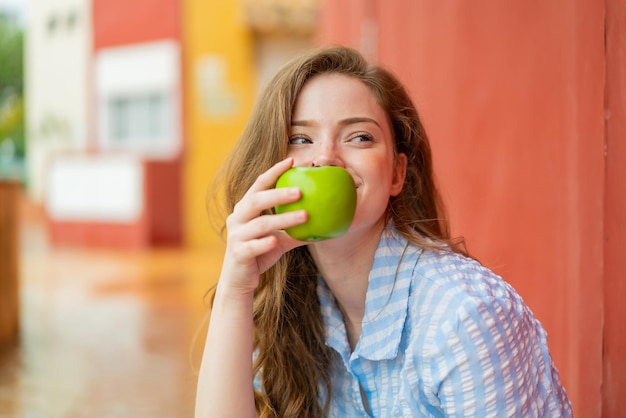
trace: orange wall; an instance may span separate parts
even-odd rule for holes
[[[192,247],[222,246],[222,240],[208,222],[206,204],[207,188],[244,128],[254,100],[256,88],[254,70],[253,38],[240,9],[242,3],[234,0],[184,0],[183,5],[183,17],[185,23],[183,27],[184,71],[184,125],[186,129],[183,181],[183,226],[185,244]],[[211,77],[205,66],[207,60],[224,64],[219,83],[207,86],[206,79]]]
[[[604,236],[604,102],[605,98],[604,3],[587,0],[567,0],[544,2],[447,1],[443,2],[400,0],[391,3],[380,0],[351,0],[355,18],[341,12],[332,0],[322,0],[320,44],[342,43],[358,47],[367,44],[368,35],[353,20],[369,14],[377,23],[375,50],[378,61],[394,70],[409,88],[422,115],[434,149],[436,168],[455,232],[466,237],[470,252],[513,284],[548,330],[551,350],[578,417],[596,417],[601,415],[603,291]],[[617,182],[615,196],[625,177],[620,168],[609,174]],[[624,137],[623,125],[614,127],[616,136]],[[623,209],[623,193],[613,201]],[[623,155],[617,159],[625,166]]]

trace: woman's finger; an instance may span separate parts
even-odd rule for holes
[[[235,220],[228,224],[229,232],[229,240],[239,242],[243,242],[274,234],[279,231],[304,223],[308,218],[307,212],[302,210],[275,215],[262,215],[251,220],[244,224],[237,224]]]
[[[243,223],[253,219],[264,211],[272,208],[280,204],[285,204],[297,201],[301,198],[301,190],[297,188],[281,188],[279,189],[274,189],[262,190],[254,193],[246,194],[242,200],[236,204],[233,213],[234,217]]]
[[[235,260],[238,260],[239,263],[244,264],[270,251],[276,247],[278,242],[277,238],[271,235],[265,237],[244,241],[230,250]]]
[[[290,157],[283,160],[275,164],[269,169],[260,175],[253,184],[248,191],[248,193],[268,189],[274,186],[279,176],[293,166],[294,159]]]

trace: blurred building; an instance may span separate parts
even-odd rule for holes
[[[192,245],[208,245],[220,242],[220,238],[207,222],[206,193],[211,179],[231,149],[244,127],[259,89],[276,69],[296,53],[312,46],[317,14],[317,4],[315,0],[301,0],[295,1],[275,0],[253,1],[187,0],[184,9],[183,25],[185,82],[185,117],[184,126],[188,129],[185,146],[184,183],[185,207],[184,212],[186,240]]]
[[[31,17],[28,21],[27,64],[30,195],[46,209],[51,242],[58,244],[141,248],[157,245],[209,245],[220,240],[208,221],[205,201],[208,184],[244,127],[258,90],[281,64],[295,53],[312,46],[317,13],[315,1],[222,1],[170,0],[126,2],[115,0],[30,0]]]
[[[28,0],[28,14],[25,43],[25,95],[28,108],[26,124],[28,143],[28,166],[29,192],[36,201],[43,202],[45,195],[47,171],[51,156],[59,152],[85,152],[89,146],[90,112],[89,97],[90,81],[89,70],[90,66],[92,26],[90,0]]]

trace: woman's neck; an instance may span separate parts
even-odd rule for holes
[[[309,245],[309,250],[321,274],[334,296],[343,315],[350,344],[353,350],[360,336],[362,320],[364,315],[366,296],[370,271],[373,264],[374,256],[385,224],[380,224],[362,233],[357,232],[348,236],[329,241]]]

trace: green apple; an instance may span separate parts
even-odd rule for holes
[[[345,169],[335,166],[324,166],[320,167],[293,167],[281,175],[277,181],[276,188],[293,187],[299,188],[302,193],[301,199],[296,202],[275,206],[275,212],[280,213],[304,209],[308,212],[308,219],[305,223],[286,229],[287,233],[294,238],[303,241],[319,241],[338,237],[343,235],[349,228],[353,220],[356,208],[356,188],[353,178]]]

